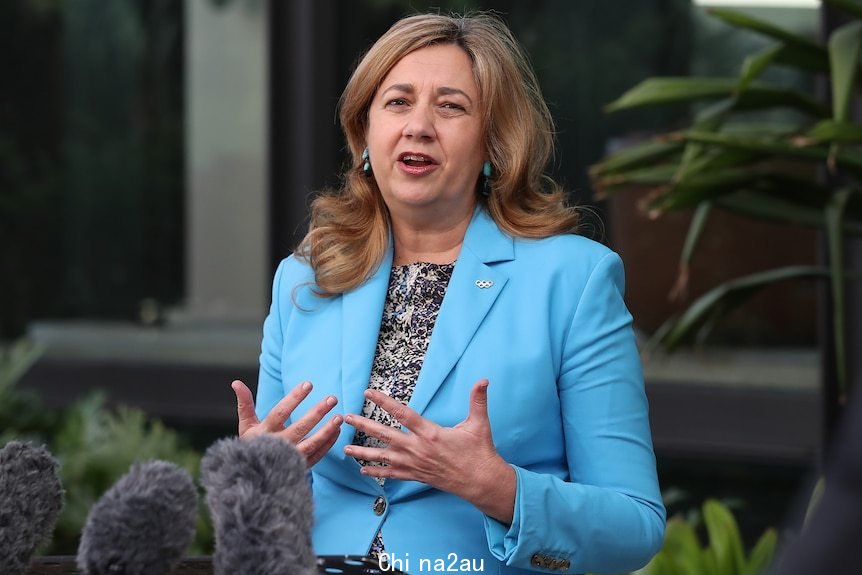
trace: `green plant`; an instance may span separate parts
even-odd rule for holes
[[[862,126],[851,114],[851,105],[862,82],[857,76],[862,46],[862,3],[852,0],[823,0],[827,4],[846,11],[852,21],[832,32],[824,45],[742,13],[714,8],[710,14],[738,28],[754,31],[775,41],[767,49],[746,58],[737,78],[654,78],[643,81],[606,107],[608,112],[643,106],[684,102],[701,104],[690,127],[657,135],[645,142],[605,158],[590,169],[593,186],[600,198],[635,188],[650,190],[643,208],[654,219],[677,209],[695,211],[682,252],[675,292],[685,292],[689,267],[713,209],[724,209],[754,218],[824,230],[829,252],[829,267],[801,265],[773,269],[728,281],[692,302],[681,315],[669,319],[654,335],[650,344],[673,349],[696,333],[706,331],[717,319],[758,291],[777,282],[800,279],[826,279],[831,284],[834,361],[839,399],[842,403],[847,389],[845,329],[846,298],[843,247],[845,236],[862,234],[862,154],[857,146],[862,142]],[[830,80],[832,96],[831,106],[800,90],[762,81],[763,73],[775,67],[787,67]],[[753,111],[769,118],[768,123],[751,120]]]
[[[176,432],[137,409],[121,406],[113,410],[105,406],[105,397],[100,394],[92,394],[72,407],[66,414],[54,440],[52,450],[61,462],[61,477],[67,494],[66,505],[58,520],[50,552],[64,554],[75,553],[77,541],[90,509],[97,499],[126,472],[134,462],[155,459],[171,461],[185,468],[193,477],[197,477],[201,455],[187,446]],[[201,504],[193,553],[211,552],[213,536],[211,527]]]
[[[705,526],[708,539],[707,546],[702,546],[697,533],[697,525],[678,517],[671,518],[667,524],[663,547],[647,566],[637,571],[633,575],[757,575],[764,572],[771,562],[775,552],[777,535],[774,529],[766,530],[749,553],[746,553],[737,524],[730,510],[718,500],[707,500],[702,507],[702,521]]]
[[[61,477],[66,494],[65,507],[57,521],[52,540],[44,550],[43,554],[72,555],[76,553],[79,536],[92,504],[128,470],[133,462],[154,459],[171,461],[185,468],[193,477],[197,477],[201,455],[187,445],[179,434],[140,410],[122,406],[109,409],[102,394],[94,393],[66,409],[51,409],[44,406],[37,394],[18,389],[15,384],[44,351],[42,347],[22,339],[0,349],[0,447],[12,440],[27,440],[46,444],[61,464]],[[211,554],[214,538],[213,531],[201,497],[195,541],[190,554]]]
[[[0,393],[4,392],[17,382],[44,352],[44,346],[31,341],[25,338],[21,338],[6,345],[0,345]]]
[[[9,440],[27,437],[43,441],[55,428],[57,421],[56,414],[44,408],[35,393],[20,390],[16,385],[19,380],[32,366],[44,352],[44,347],[25,338],[20,338],[10,343],[4,344],[0,343],[0,445],[5,445]]]

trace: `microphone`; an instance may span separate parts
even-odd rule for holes
[[[312,500],[305,459],[294,446],[274,436],[264,435],[247,440],[223,439],[210,446],[202,459],[201,476],[215,532],[214,574],[219,575],[309,575],[317,573],[316,560],[311,541],[313,518]]]
[[[126,575],[166,575],[178,564],[194,538],[197,515],[198,496],[195,486],[189,474],[178,465],[164,461],[154,460],[135,464],[91,508],[83,529],[77,555],[77,567],[87,575],[121,574]]]
[[[8,575],[19,575],[25,573],[38,546],[47,541],[52,533],[58,516],[64,505],[64,493],[58,472],[59,464],[45,447],[18,441],[11,441],[0,450],[0,573]]]

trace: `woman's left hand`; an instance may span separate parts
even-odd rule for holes
[[[387,444],[387,448],[375,448],[352,445],[345,447],[345,454],[359,459],[384,463],[384,466],[363,466],[362,473],[368,476],[418,481],[458,496],[472,503],[484,513],[508,525],[512,521],[516,486],[515,472],[495,450],[487,409],[487,394],[488,380],[484,379],[477,382],[471,390],[468,417],[453,427],[444,427],[424,418],[404,404],[378,391],[366,390],[365,396],[393,416],[409,434],[358,415],[347,415],[345,422],[368,435],[374,437]]]

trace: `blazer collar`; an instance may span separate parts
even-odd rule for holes
[[[487,264],[505,261],[510,261],[514,259],[514,239],[500,230],[492,218],[483,207],[477,206],[465,237],[462,248],[462,255],[465,248],[473,253],[480,262]],[[461,259],[459,255],[459,263]]]

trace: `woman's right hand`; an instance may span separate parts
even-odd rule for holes
[[[242,381],[237,380],[230,384],[237,397],[238,427],[239,438],[248,438],[269,433],[273,434],[293,444],[305,457],[309,468],[318,462],[334,444],[338,437],[343,419],[339,414],[335,416],[312,435],[308,435],[311,431],[333,408],[337,403],[337,398],[328,395],[298,420],[285,428],[284,424],[296,408],[310,393],[313,385],[309,382],[304,382],[298,385],[280,401],[273,408],[263,420],[259,420],[256,415],[253,396],[250,390]]]

